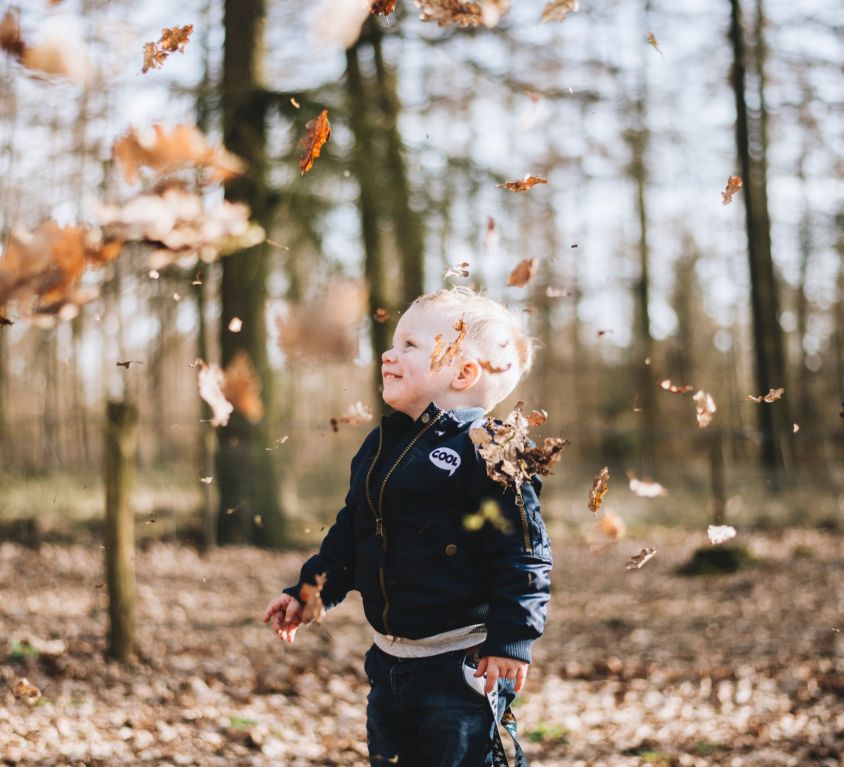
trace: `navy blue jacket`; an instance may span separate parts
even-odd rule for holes
[[[284,591],[298,598],[303,583],[315,583],[315,576],[324,573],[327,577],[321,594],[327,609],[337,605],[351,589],[360,591],[367,620],[380,633],[416,639],[478,623],[486,623],[487,636],[479,655],[509,657],[530,662],[531,643],[543,632],[550,592],[551,549],[539,506],[540,479],[522,485],[523,505],[513,492],[488,478],[484,461],[469,438],[469,428],[484,415],[480,407],[446,412],[432,403],[416,421],[398,412],[382,419],[381,427],[370,433],[352,461],[350,487],[345,503],[323,541],[319,552],[303,565],[298,583]],[[478,511],[485,498],[496,501],[507,524],[486,523],[477,531],[466,530],[464,518]]]

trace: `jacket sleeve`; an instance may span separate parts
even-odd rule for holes
[[[345,500],[345,505],[338,513],[334,523],[329,529],[322,542],[318,553],[307,560],[301,568],[298,583],[286,588],[282,591],[299,600],[302,584],[316,584],[316,575],[325,574],[326,578],[321,594],[324,605],[327,610],[339,604],[353,587],[355,562],[354,517],[354,504],[350,481],[350,488]],[[369,435],[352,461],[351,474],[353,479],[358,464],[377,429]]]
[[[512,487],[505,488],[488,478],[482,458],[478,457],[483,478],[480,482],[480,501],[493,500],[500,509],[499,524],[486,523],[480,532],[485,555],[490,566],[489,611],[486,621],[487,638],[478,652],[482,656],[508,657],[531,662],[531,643],[543,633],[550,596],[550,576],[552,557],[549,537],[540,513],[539,496],[542,481],[537,477],[522,486],[518,496]]]

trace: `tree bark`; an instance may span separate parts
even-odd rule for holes
[[[134,653],[134,604],[135,584],[134,563],[134,517],[130,499],[137,445],[137,409],[128,403],[111,401],[107,406],[104,465],[106,495],[105,504],[105,562],[109,604],[109,654],[125,663]]]
[[[252,423],[237,413],[233,414],[228,426],[220,428],[217,467],[220,495],[217,531],[219,543],[251,543],[277,547],[286,543],[286,524],[280,508],[275,470],[271,453],[266,450],[266,424],[271,414],[273,383],[266,350],[265,293],[268,253],[263,244],[224,259],[222,268],[220,338],[222,363],[224,368],[241,349],[248,354],[260,379],[266,415],[260,423]],[[249,204],[254,219],[268,230],[270,216],[266,180],[266,129],[261,66],[264,53],[263,35],[266,16],[265,0],[226,0],[224,14],[225,37],[222,92],[223,134],[225,147],[248,162],[248,172],[226,184],[225,199]],[[242,320],[242,329],[238,334],[228,331],[229,322],[235,318]]]
[[[733,50],[732,80],[736,110],[736,144],[743,182],[742,192],[745,204],[753,322],[755,376],[758,393],[767,393],[769,389],[785,385],[786,377],[782,332],[780,328],[776,276],[771,251],[770,221],[768,212],[766,178],[766,114],[764,98],[764,48],[761,43],[762,29],[759,23],[761,15],[757,7],[756,45],[753,49],[745,43],[740,0],[730,0],[731,13],[730,38]],[[786,476],[785,443],[784,436],[789,423],[787,399],[783,399],[774,405],[761,404],[757,409],[758,425],[761,441],[761,461],[774,486],[778,485]],[[757,105],[752,115],[747,107],[747,89],[748,59],[752,54],[755,67]]]

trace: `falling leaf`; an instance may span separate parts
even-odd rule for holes
[[[224,182],[245,172],[247,166],[243,160],[222,147],[209,145],[204,135],[195,126],[184,124],[177,125],[169,130],[161,124],[156,124],[139,132],[132,128],[113,145],[113,154],[126,181],[130,183],[137,181],[140,167],[148,167],[160,175],[185,167],[197,167],[206,169],[208,182]]]
[[[496,188],[502,188],[514,192],[524,192],[529,190],[534,186],[538,184],[546,184],[548,183],[547,179],[532,175],[526,175],[523,180],[511,181],[496,185]]]
[[[311,170],[315,159],[319,157],[322,148],[329,139],[331,131],[327,110],[323,110],[318,117],[312,119],[306,125],[306,137],[301,140],[302,155],[299,163],[302,175]]]
[[[653,498],[667,495],[667,491],[665,487],[656,482],[637,479],[631,472],[628,472],[629,484],[630,490],[639,497]]]
[[[15,324],[13,321],[9,320],[6,316],[0,315],[0,327],[11,326]]]
[[[593,477],[593,484],[589,494],[588,507],[595,514],[601,507],[604,497],[608,490],[608,486],[609,474],[608,467],[603,467],[601,471]]]
[[[498,236],[498,232],[495,220],[492,216],[488,216],[486,228],[484,236],[483,249],[485,257],[488,259],[494,258],[497,252]]]
[[[800,428],[799,424],[795,423],[793,423],[793,433],[795,433],[795,434],[799,432]]]
[[[290,97],[289,101],[292,106],[296,109],[300,109],[300,104],[296,99],[295,97]]]
[[[143,361],[130,360],[125,361],[117,361],[116,366],[125,368],[128,370],[131,364],[138,364],[143,365]]]
[[[259,423],[264,416],[264,407],[261,395],[261,382],[253,366],[250,355],[245,350],[241,349],[235,353],[223,372],[222,395],[231,406],[251,423]]]
[[[200,360],[198,376],[198,387],[200,396],[212,409],[211,425],[215,427],[224,426],[228,423],[229,418],[234,409],[233,405],[226,400],[221,389],[224,379],[224,373],[217,364],[213,363],[209,365]]]
[[[736,531],[734,527],[727,525],[716,526],[710,525],[707,529],[707,533],[709,540],[712,544],[719,544],[736,537]]]
[[[374,414],[371,406],[365,404],[358,400],[357,402],[349,406],[345,412],[337,418],[331,418],[332,429],[336,432],[339,424],[357,425],[371,421]]]
[[[547,421],[548,413],[543,410],[532,410],[530,414],[526,418],[529,426],[534,427],[543,425]]]
[[[263,526],[263,519],[261,515],[260,514],[257,514],[253,515],[253,523],[254,523],[256,527],[262,528]]]
[[[374,14],[388,16],[395,10],[397,0],[373,0],[371,8],[371,13]]]
[[[605,512],[603,516],[598,523],[598,528],[602,535],[612,540],[617,540],[626,536],[626,526],[622,518],[611,512]]]
[[[693,391],[694,386],[684,385],[676,385],[671,383],[670,379],[664,379],[658,383],[659,387],[668,392],[675,394],[686,394]]]
[[[13,689],[13,694],[16,700],[22,701],[30,705],[35,705],[41,697],[41,691],[37,687],[33,685],[25,678],[21,678],[16,683]]]
[[[15,9],[8,9],[0,21],[0,49],[19,60],[23,57],[26,46],[22,39],[21,34],[18,13]]]
[[[692,396],[696,406],[696,415],[699,428],[705,428],[710,424],[717,409],[716,405],[711,395],[701,389]]]
[[[657,554],[657,550],[653,547],[641,549],[639,553],[630,558],[626,565],[626,570],[639,569]]]
[[[461,344],[467,333],[467,327],[461,318],[453,326],[458,333],[457,337],[443,350],[445,343],[442,334],[437,334],[435,338],[435,344],[431,354],[431,371],[437,372],[449,366],[459,354]]]
[[[768,403],[772,403],[780,399],[784,393],[784,388],[771,388],[767,394],[758,396],[751,395],[747,395],[747,399],[757,403],[765,402]]]
[[[447,267],[444,271],[443,278],[445,279],[449,277],[466,278],[469,276],[469,263],[464,261],[453,267]]]
[[[647,37],[647,43],[652,47],[662,56],[662,52],[659,47],[658,42],[652,32],[648,32]]]
[[[376,322],[382,324],[388,320],[390,316],[390,314],[387,310],[382,307],[378,307],[373,315]]]
[[[482,23],[488,28],[492,28],[496,27],[501,18],[507,13],[510,7],[510,0],[478,0],[481,7],[481,13]]]
[[[534,258],[525,259],[518,263],[508,277],[507,284],[509,286],[521,287],[527,284],[532,277],[538,263],[538,259]]]
[[[191,24],[181,27],[166,28],[162,29],[161,36],[157,42],[149,42],[144,44],[144,52],[142,73],[146,73],[149,69],[160,68],[171,53],[178,52],[183,53],[193,29]]]
[[[312,622],[320,623],[326,612],[321,596],[321,592],[327,579],[327,575],[325,573],[315,575],[315,584],[304,583],[300,589],[299,600],[304,606],[301,620],[304,625]]]
[[[741,178],[737,176],[729,176],[725,189],[722,193],[722,204],[726,205],[731,203],[733,199],[733,195],[737,193],[742,188],[743,182]]]
[[[469,436],[479,453],[486,463],[487,473],[490,478],[506,487],[517,489],[534,476],[550,474],[552,468],[560,459],[565,448],[570,444],[568,440],[557,438],[545,438],[542,446],[535,446],[528,433],[528,419],[521,414],[521,408],[524,403],[519,402],[501,423],[488,418],[484,426],[470,429]]]
[[[230,321],[227,327],[230,332],[235,333],[240,333],[243,324],[241,319],[237,317],[233,317]]]
[[[563,22],[569,13],[579,11],[579,4],[578,0],[547,0],[540,21],[543,23],[556,21]]]
[[[477,27],[483,22],[483,13],[481,5],[477,2],[457,0],[414,0],[415,4],[419,9],[422,22],[435,22],[440,26],[451,24],[456,24],[462,27]]]
[[[481,359],[478,362],[482,369],[492,374],[497,374],[502,373],[508,371],[512,367],[512,363],[507,363],[507,365],[503,367],[497,367],[492,364],[489,360]]]
[[[277,449],[288,441],[289,437],[287,434],[282,437],[274,441],[274,446],[269,448],[265,448],[265,450],[269,451]]]
[[[213,476],[206,476],[208,477],[204,477],[200,478],[200,482],[204,484],[209,485],[213,482]]]
[[[596,333],[596,337],[601,337],[609,333],[615,332],[611,329],[599,329]]]
[[[545,291],[546,297],[551,298],[571,297],[573,294],[569,291],[563,288],[558,287],[548,286]]]

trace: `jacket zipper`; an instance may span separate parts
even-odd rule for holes
[[[520,517],[521,517],[525,551],[533,555],[533,550],[530,536],[529,523],[521,490],[521,488],[516,491],[515,496],[516,504],[519,509]]]
[[[372,500],[370,492],[370,478],[381,452],[383,441],[383,425],[379,432],[379,443],[377,451],[366,477],[365,490],[368,502],[376,520],[376,535],[382,537],[382,548],[385,553],[387,549],[387,535],[383,523],[382,507],[385,488],[388,480],[397,467],[420,438],[444,415],[444,411],[439,411],[413,438],[407,445],[388,471],[382,482],[379,494],[377,510]],[[389,609],[389,601],[386,590],[384,566],[380,565],[378,575],[379,583],[384,603],[382,614],[382,621],[386,634],[390,634],[387,618]]]

